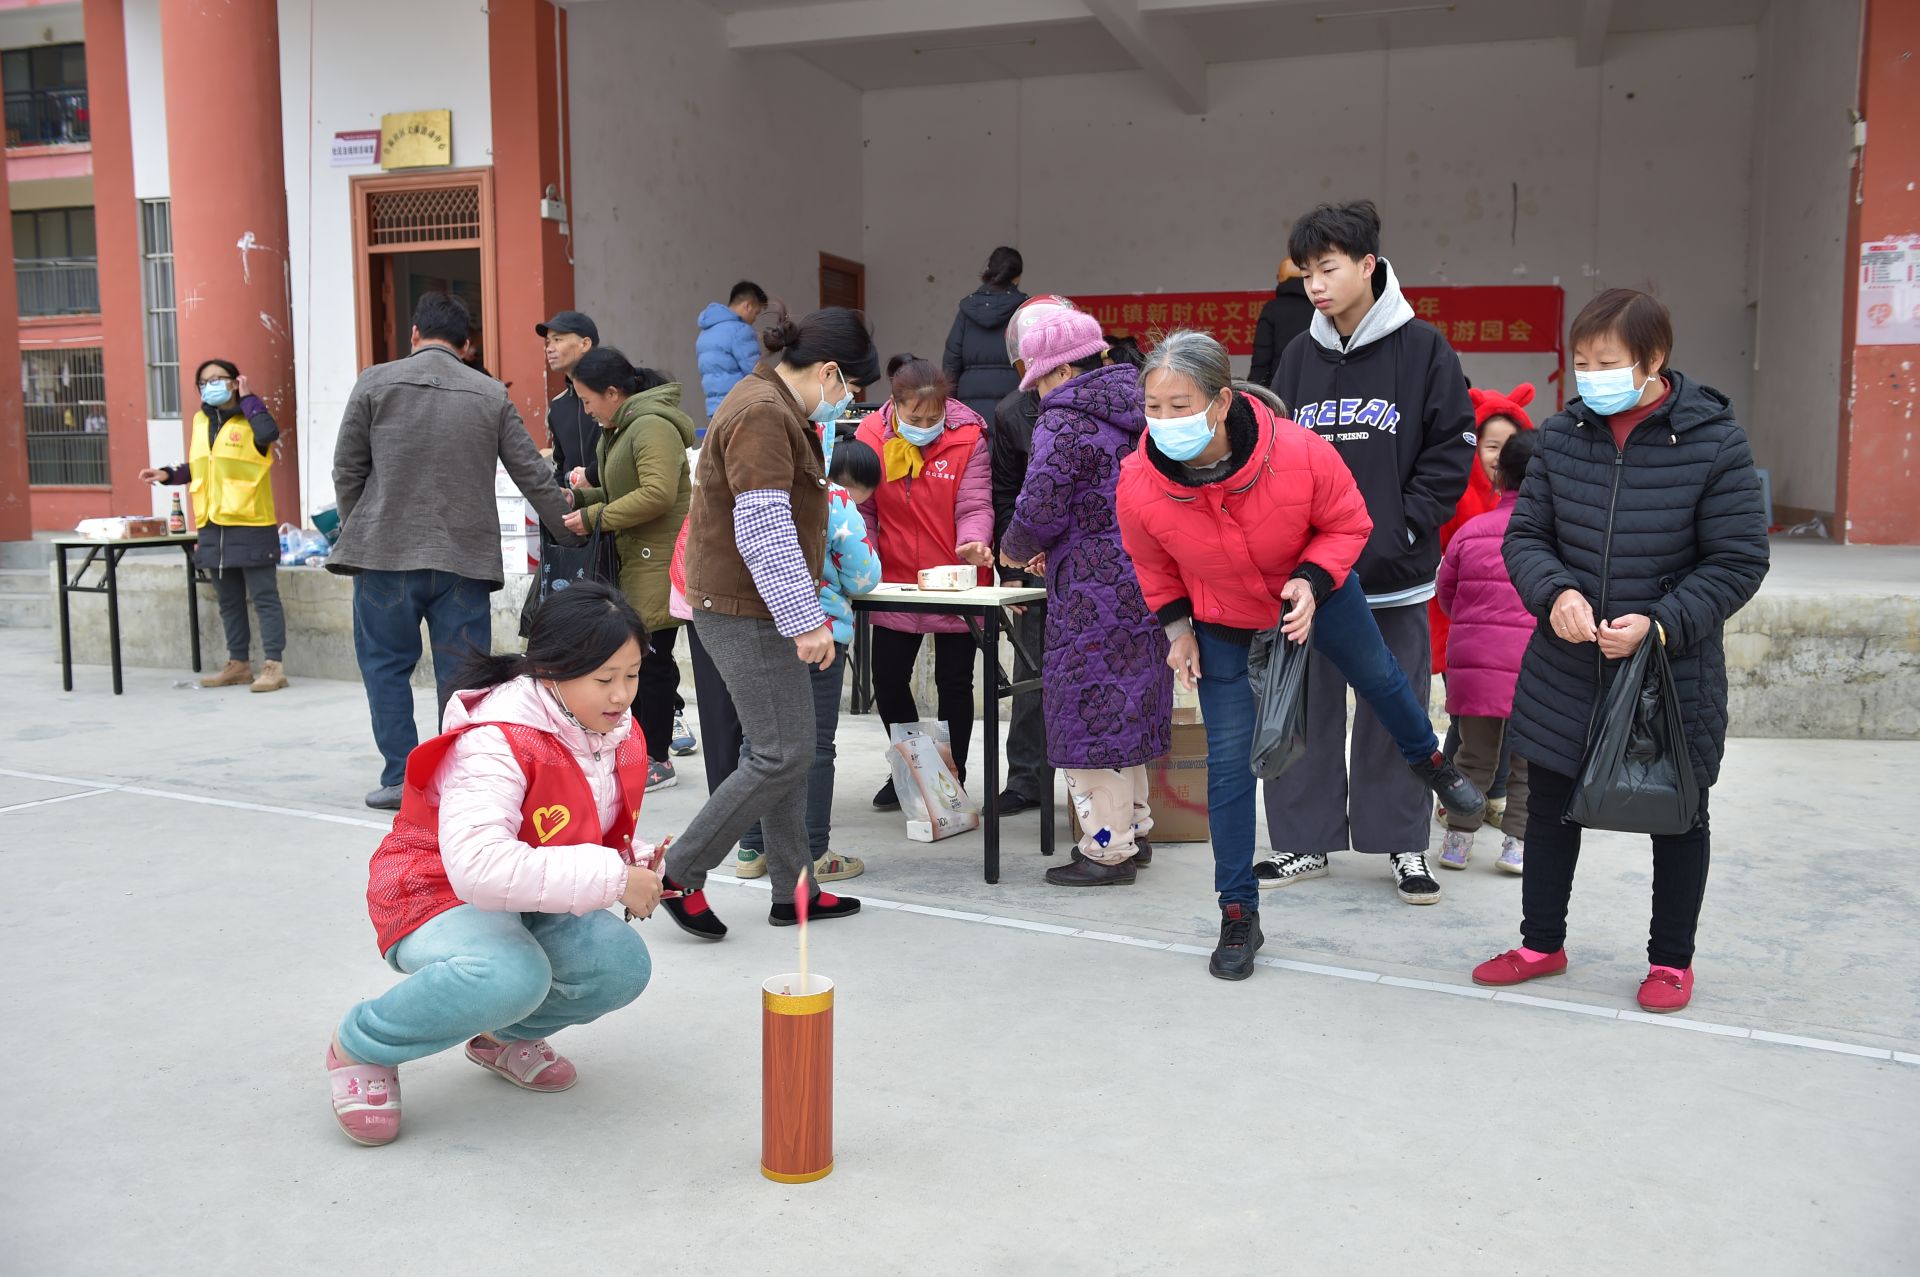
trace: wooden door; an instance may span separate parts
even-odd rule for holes
[[[865,269],[863,264],[821,252],[819,261],[820,307],[844,307],[864,311],[864,298]]]

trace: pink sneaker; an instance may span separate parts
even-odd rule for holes
[[[1683,969],[1653,965],[1638,991],[1638,1003],[1644,1010],[1654,1013],[1668,1013],[1682,1010],[1689,1004],[1693,985],[1693,973],[1691,968]]]
[[[400,1130],[400,1095],[397,1069],[378,1065],[343,1062],[329,1042],[326,1063],[332,1091],[332,1103],[337,1122],[348,1137],[361,1145],[378,1146],[393,1142]]]
[[[1480,964],[1471,974],[1475,984],[1494,986],[1507,986],[1520,984],[1537,978],[1563,973],[1568,967],[1565,948],[1554,953],[1531,961],[1521,949],[1512,950]]]
[[[509,1042],[503,1046],[495,1044],[483,1036],[475,1036],[466,1046],[466,1057],[525,1090],[548,1093],[570,1089],[578,1080],[575,1068],[567,1059],[558,1055],[544,1039]]]

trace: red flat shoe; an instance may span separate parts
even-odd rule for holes
[[[1567,968],[1567,957],[1564,949],[1537,960],[1528,960],[1520,949],[1515,949],[1494,957],[1476,967],[1471,976],[1476,984],[1491,986],[1512,986],[1543,977],[1563,973]]]
[[[1645,1011],[1660,1014],[1682,1010],[1689,1004],[1693,985],[1693,972],[1690,967],[1683,970],[1654,964],[1640,987],[1637,998],[1639,1004]]]

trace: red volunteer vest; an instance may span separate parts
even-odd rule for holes
[[[925,464],[919,477],[882,482],[874,498],[878,515],[877,544],[885,582],[917,584],[919,570],[958,563],[955,548],[957,529],[955,511],[960,482],[983,430],[980,426],[950,426],[936,443],[921,450]],[[867,415],[858,428],[857,437],[884,458],[884,426],[880,412]],[[992,569],[981,568],[977,582],[985,587],[993,584]]]
[[[571,752],[553,735],[533,727],[506,723],[472,723],[419,745],[408,757],[402,809],[370,860],[367,900],[381,955],[431,918],[462,904],[447,879],[438,841],[439,808],[425,793],[459,736],[478,727],[502,731],[527,780],[519,839],[532,847],[596,843],[613,849],[630,865],[633,860],[631,844],[646,787],[647,753],[638,727],[616,748],[615,763],[621,791],[621,808],[610,829],[602,830],[592,789]]]

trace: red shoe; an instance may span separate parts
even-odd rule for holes
[[[1567,968],[1567,957],[1564,948],[1540,959],[1530,960],[1517,948],[1488,960],[1475,968],[1471,977],[1476,984],[1492,986],[1508,986],[1520,984],[1534,979],[1563,973]]]
[[[1668,1013],[1682,1010],[1689,1004],[1693,985],[1693,973],[1691,968],[1683,969],[1653,965],[1638,992],[1638,1003],[1644,1010],[1654,1013]]]
[[[361,1063],[346,1063],[339,1058],[330,1041],[325,1058],[336,1120],[345,1134],[358,1144],[379,1147],[394,1141],[400,1130],[400,1095],[397,1069]]]

